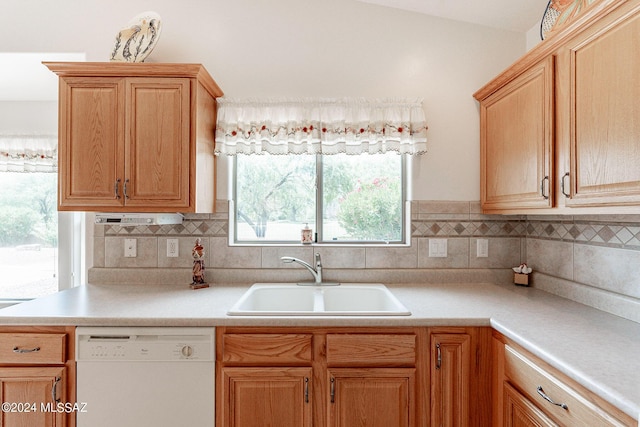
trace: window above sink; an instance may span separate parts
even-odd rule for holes
[[[308,227],[312,230],[313,243],[384,243],[406,243],[406,177],[404,156],[393,153],[371,155],[349,156],[343,154],[327,156],[319,155],[312,156],[238,155],[234,157],[234,207],[230,219],[235,225],[234,243],[301,243],[301,229]]]

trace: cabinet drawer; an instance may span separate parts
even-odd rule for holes
[[[326,334],[326,356],[328,366],[358,366],[363,367],[374,366],[414,366],[416,362],[416,336],[412,334],[403,335],[399,334]]]
[[[26,333],[0,333],[0,363],[23,364],[63,364],[67,361],[66,352],[66,334],[48,334]]]
[[[508,382],[503,382],[504,392],[504,427],[528,426],[551,427],[558,427],[558,425],[548,418],[546,414],[530,402],[530,401],[511,386]]]
[[[532,361],[509,346],[505,346],[505,374],[511,383],[548,415],[560,424],[567,426],[585,426],[589,425],[608,426],[624,426],[624,425],[585,396],[561,381],[552,374],[539,366]],[[547,401],[542,395],[543,394],[557,404]]]
[[[299,364],[310,364],[312,359],[312,334],[225,334],[222,339],[223,349],[223,356],[222,360],[226,363],[249,364],[284,365]]]

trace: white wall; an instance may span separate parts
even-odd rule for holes
[[[478,108],[472,94],[525,52],[525,35],[411,13],[348,0],[154,0],[22,0],[4,3],[0,20],[0,51],[21,52],[85,52],[89,61],[108,60],[116,32],[140,11],[155,10],[163,17],[163,29],[158,45],[147,61],[154,62],[202,62],[229,97],[335,97],[350,96],[375,97],[422,97],[429,126],[430,153],[414,161],[414,200],[479,200],[479,125]],[[219,196],[226,197],[226,172],[221,168]]]
[[[528,51],[536,46],[542,41],[540,35],[540,24],[535,24],[526,34],[526,50]]]
[[[7,101],[0,101],[0,133],[40,133],[56,135],[58,126],[57,117],[58,101],[23,101],[19,102]]]

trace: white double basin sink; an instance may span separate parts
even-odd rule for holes
[[[227,315],[248,316],[408,316],[412,313],[382,284],[340,284],[336,286],[320,285],[298,285],[294,283],[257,283],[252,285],[229,311]]]

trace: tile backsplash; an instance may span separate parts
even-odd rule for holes
[[[640,265],[640,215],[606,215],[594,216],[578,215],[557,217],[528,216],[525,238],[525,247],[526,259],[538,273],[534,277],[534,286],[547,291],[635,321],[640,323],[640,275],[637,270]]]
[[[96,225],[94,229],[93,267],[88,278],[93,283],[125,282],[134,284],[150,280],[172,283],[190,280],[192,249],[196,238],[200,238],[205,248],[206,278],[212,283],[305,280],[312,278],[305,269],[279,261],[281,256],[293,256],[311,262],[315,251],[321,253],[327,280],[428,283],[443,282],[512,282],[512,267],[526,261],[534,270],[532,286],[602,309],[640,323],[640,275],[636,275],[636,267],[640,265],[640,216],[507,216],[482,214],[479,202],[414,201],[412,205],[411,244],[407,246],[306,246],[298,245],[264,246],[257,245],[229,246],[228,212],[222,211],[212,214],[187,214],[182,225],[122,227],[115,225]],[[429,257],[429,239],[447,239],[447,257]],[[123,252],[124,238],[138,239],[137,258],[125,258]],[[179,257],[167,257],[166,250],[168,238],[179,240]],[[488,257],[477,257],[477,239],[487,239]],[[219,201],[218,206],[226,206],[225,201]]]

